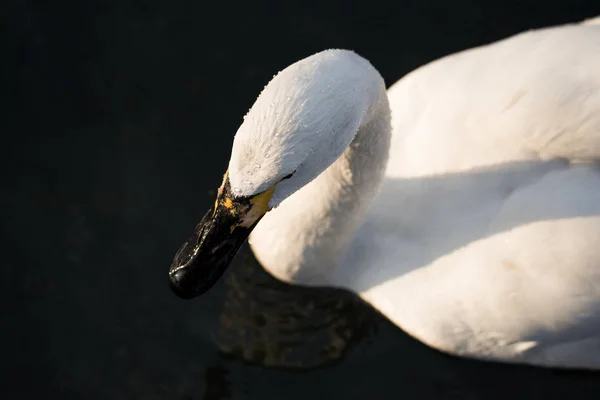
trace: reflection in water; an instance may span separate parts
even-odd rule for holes
[[[269,275],[249,252],[240,255],[236,268],[226,277],[227,296],[220,319],[217,344],[224,355],[262,366],[289,369],[307,369],[321,367],[340,360],[352,345],[373,335],[377,331],[376,316],[373,310],[355,295],[340,289],[299,287],[280,282]]]
[[[516,365],[489,363],[449,356],[429,348],[401,331],[355,295],[340,289],[299,287],[283,283],[271,277],[245,247],[240,253],[221,287],[226,291],[214,341],[222,356],[213,365],[205,370],[203,400],[248,399],[303,399],[317,394],[323,398],[370,399],[406,398],[431,399],[552,399],[557,398],[600,399],[600,375],[594,372],[562,371]]]

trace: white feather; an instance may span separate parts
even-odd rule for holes
[[[350,51],[325,50],[282,70],[264,89],[236,134],[229,169],[230,182],[238,194],[253,195],[277,184],[270,206],[277,208],[266,214],[251,236],[251,246],[260,262],[274,276],[292,283],[337,286],[353,290],[408,333],[437,349],[461,356],[545,366],[600,369],[600,99],[600,27],[590,22],[527,32],[505,40],[442,58],[407,75],[386,92],[382,78],[368,62]],[[276,183],[291,172],[298,171],[291,179]]]

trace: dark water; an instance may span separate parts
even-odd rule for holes
[[[2,107],[0,156],[3,174],[0,199],[2,257],[0,398],[7,399],[397,399],[475,399],[600,398],[600,375],[463,361],[435,352],[408,337],[351,294],[337,290],[290,287],[271,279],[253,260],[246,248],[228,274],[207,296],[185,303],[168,291],[167,271],[171,258],[208,206],[227,164],[233,134],[258,92],[274,73],[295,60],[327,47],[352,48],[371,60],[390,84],[412,69],[434,58],[526,29],[600,15],[599,1],[406,1],[350,3],[346,1],[287,3],[277,2],[213,2],[103,1],[43,2],[4,0],[1,11],[3,95],[10,105]]]

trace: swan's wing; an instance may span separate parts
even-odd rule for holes
[[[455,54],[431,63],[409,74],[389,89],[394,135],[388,170],[389,176],[409,176],[451,172],[509,161],[560,158],[578,161],[600,160],[600,31],[599,18],[589,24],[569,25],[526,32],[496,43]]]
[[[348,263],[360,261],[351,286],[376,308],[404,330],[435,348],[459,355],[559,367],[578,367],[600,369],[600,187],[600,171],[596,165],[556,163],[552,165],[523,164],[512,171],[499,169],[426,178],[392,180],[386,184],[374,210],[385,210],[385,196],[396,199],[397,205],[388,204],[396,213],[373,212],[359,233],[360,238],[352,247],[359,250],[350,257]],[[520,168],[532,181],[518,181]],[[511,191],[505,191],[507,181],[514,185]]]
[[[523,33],[506,40],[450,56],[424,66],[405,77],[389,90],[394,133],[386,181],[365,222],[357,234],[344,269],[352,287],[399,326],[431,346],[461,355],[508,361],[559,366],[600,368],[600,253],[597,248],[600,237],[600,103],[600,25],[578,24]]]

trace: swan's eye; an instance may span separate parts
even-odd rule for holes
[[[297,171],[293,171],[293,172],[285,176],[281,179],[281,181],[286,180],[292,177],[296,172]]]

